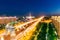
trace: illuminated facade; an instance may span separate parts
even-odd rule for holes
[[[60,16],[52,16],[51,19],[52,19],[56,29],[57,29],[57,32],[60,39]]]
[[[15,16],[13,17],[0,17],[0,24],[6,24],[12,21],[16,21],[17,19],[17,17]]]
[[[29,13],[29,16],[26,16],[27,21],[28,20],[33,20],[31,19],[36,18],[30,14],[32,13]]]

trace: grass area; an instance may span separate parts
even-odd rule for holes
[[[42,22],[38,24],[37,29],[31,38],[31,40],[57,40],[57,36],[55,28],[52,22],[52,20],[46,20],[42,21]]]

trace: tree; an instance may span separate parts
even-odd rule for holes
[[[57,34],[55,33],[56,31],[54,26],[53,23],[46,23],[42,22],[41,24],[40,22],[36,28],[38,28],[36,30],[31,38],[31,40],[57,40]]]

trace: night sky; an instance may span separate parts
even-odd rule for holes
[[[60,0],[0,0],[0,15],[6,15],[15,16],[15,15],[17,16],[21,16],[28,15],[30,11],[32,14],[33,15],[41,15],[42,13],[46,15],[51,15],[53,13],[54,14],[58,13],[59,15],[60,11]]]

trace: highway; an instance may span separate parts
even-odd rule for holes
[[[15,33],[9,34],[8,35],[3,35],[0,37],[1,39],[0,40],[25,40],[26,39],[27,40],[31,37],[36,28],[36,25],[44,18],[44,16],[41,17],[31,21],[30,21],[17,26],[14,26],[16,30],[15,30]],[[12,35],[12,34],[16,34],[16,35]],[[25,38],[25,39],[22,38]],[[4,36],[2,37],[2,36]],[[30,35],[29,34],[30,34]],[[12,36],[11,35],[12,35]],[[28,37],[28,38],[27,38]]]
[[[41,20],[42,19],[44,18],[42,17],[40,18],[34,23],[30,26],[24,31],[18,34],[16,37],[17,40],[29,40],[29,39],[32,35],[35,30],[36,30],[36,26]]]
[[[51,19],[47,20],[41,20],[44,19],[44,16],[37,18],[28,22],[20,23],[20,22],[13,26],[12,29],[14,26],[14,30],[9,30],[11,31],[6,33],[6,30],[4,30],[3,35],[1,31],[0,34],[1,32],[0,36],[0,40],[30,40],[30,39],[35,31],[36,31],[36,28],[40,21],[40,23],[41,23],[45,22],[43,23],[48,23],[53,22],[55,26],[56,29],[58,30],[60,28],[59,25],[60,23],[58,21],[54,20],[54,17],[51,21]],[[58,31],[57,32],[58,35],[60,35],[59,32],[60,34],[60,31]],[[8,24],[6,25],[9,27],[12,27],[8,25],[10,24]],[[10,29],[11,29],[12,28],[10,28]]]

